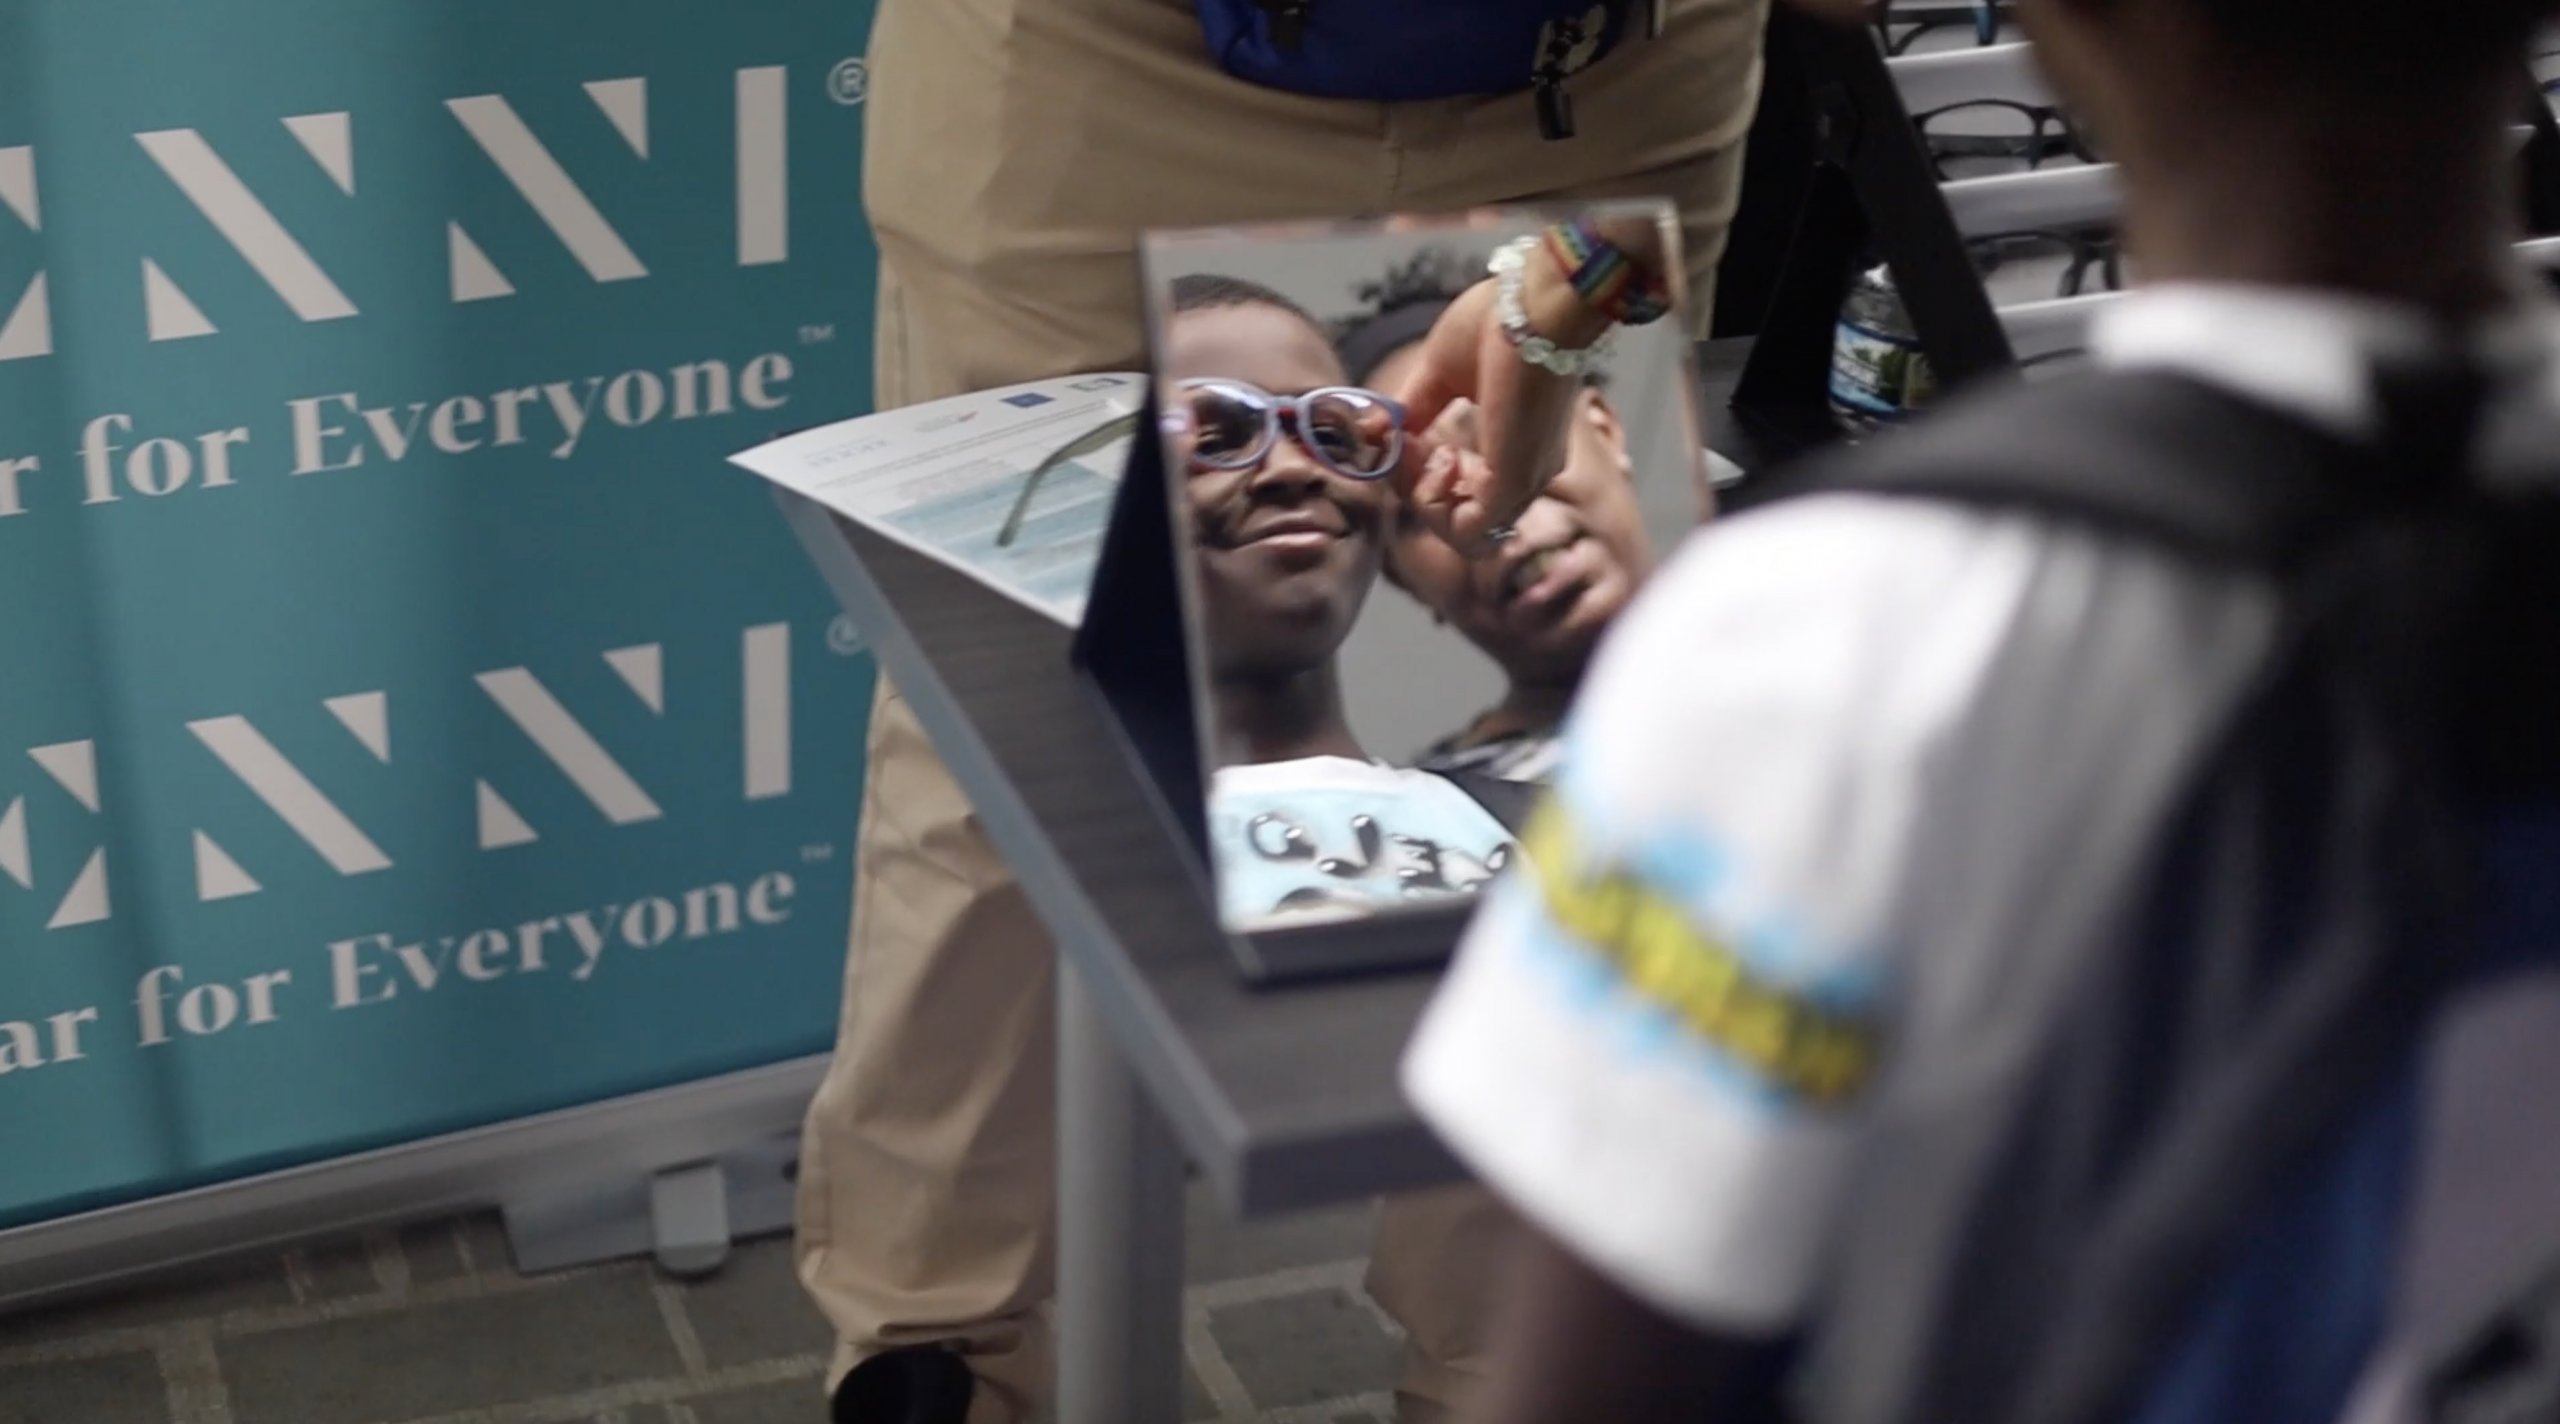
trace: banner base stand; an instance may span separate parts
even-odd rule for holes
[[[706,1276],[726,1262],[731,1242],[790,1229],[799,1139],[796,1133],[760,1142],[716,1159],[667,1169],[648,1177],[628,1177],[506,1202],[501,1209],[515,1264],[521,1272],[536,1274],[650,1254],[661,1268],[676,1276]]]
[[[23,1310],[49,1300],[93,1292],[177,1268],[499,1203],[553,1204],[549,1220],[569,1220],[560,1204],[575,1196],[598,1218],[596,1182],[629,1184],[639,1228],[588,1260],[652,1252],[647,1183],[672,1163],[721,1163],[748,1156],[775,1162],[769,1174],[743,1173],[726,1180],[731,1240],[778,1229],[789,1221],[790,1193],[783,1165],[829,1059],[819,1054],[684,1084],[0,1231],[0,1310]],[[580,1254],[562,1251],[554,1264],[567,1265]]]

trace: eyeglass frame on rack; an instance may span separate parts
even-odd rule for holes
[[[2124,291],[2123,252],[2120,236],[2112,226],[2093,226],[2085,228],[2047,227],[2020,229],[1972,235],[1965,239],[1967,249],[1975,258],[1977,272],[1986,280],[2005,264],[1996,254],[1984,265],[1984,250],[1996,245],[2039,241],[2069,248],[2071,257],[2055,294],[2058,299],[2087,295],[2087,276],[2094,267],[2100,274],[2103,292]]]
[[[1945,170],[1949,160],[2015,157],[2025,163],[2027,171],[2041,171],[2047,162],[2064,155],[2090,165],[2104,161],[2070,114],[2060,106],[1992,97],[1950,103],[1909,117],[1930,154],[1931,166],[1941,182],[1959,181]],[[1951,116],[1974,110],[1999,110],[2021,115],[2034,126],[2030,136],[1980,135],[1950,135],[1931,132],[1931,124]]]
[[[1931,33],[1970,21],[1978,48],[1997,44],[2008,19],[2008,0],[1937,0],[1918,16],[1898,15],[1894,0],[1881,0],[1871,25],[1887,58],[1904,57],[1918,40]],[[1891,33],[1895,25],[1909,25],[1911,30],[1897,38]]]

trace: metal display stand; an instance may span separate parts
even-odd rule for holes
[[[1178,804],[1142,766],[1154,751],[1177,784],[1191,728],[1169,743],[1144,731],[1158,713],[1129,697],[1132,682],[1070,665],[1070,631],[955,571],[788,494],[781,499],[805,545],[927,732],[1054,938],[1060,958],[1059,1406],[1060,1424],[1174,1424],[1179,1417],[1182,1180],[1186,1160],[1238,1217],[1330,1205],[1460,1180],[1462,1171],[1397,1091],[1395,1066],[1435,983],[1422,972],[1328,980],[1261,992],[1246,985],[1229,954]],[[1138,678],[1172,675],[1181,665],[1179,635],[1102,652]],[[1128,562],[1133,589],[1153,577],[1145,560]]]
[[[1170,1424],[1181,1417],[1185,1166],[1181,1147],[1119,1049],[1081,974],[1066,971],[1059,976],[1059,1198],[1057,1391],[1059,1424]]]

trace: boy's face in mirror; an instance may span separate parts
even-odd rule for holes
[[[1316,669],[1332,658],[1348,636],[1380,568],[1388,495],[1385,481],[1357,480],[1334,473],[1315,458],[1285,425],[1260,463],[1244,470],[1189,468],[1183,484],[1193,524],[1213,675],[1223,680],[1279,678]],[[1241,382],[1282,398],[1346,384],[1343,371],[1324,335],[1291,312],[1257,303],[1179,312],[1170,321],[1164,355],[1171,382],[1213,378]]]
[[[1401,509],[1392,525],[1390,558],[1397,580],[1409,593],[1494,659],[1515,682],[1560,683],[1576,678],[1602,635],[1651,572],[1654,557],[1634,487],[1623,427],[1606,399],[1594,390],[1577,398],[1565,467],[1516,523],[1519,534],[1494,557],[1470,562]],[[1462,405],[1445,417],[1432,434],[1473,449],[1475,411]],[[1417,348],[1409,347],[1380,363],[1371,380],[1390,390],[1406,374]]]

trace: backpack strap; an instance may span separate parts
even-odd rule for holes
[[[2381,484],[2375,453],[2268,407],[2184,376],[2151,372],[2089,372],[2003,388],[1956,402],[1927,421],[1809,465],[1790,493],[1863,492],[1899,494],[2024,511],[2108,530],[2217,564],[2263,568],[2290,567],[2360,511],[2341,490],[2372,490]]]
[[[1515,782],[1474,770],[1453,769],[1433,772],[1466,794],[1515,837],[1522,834],[1545,789],[1541,784]]]

